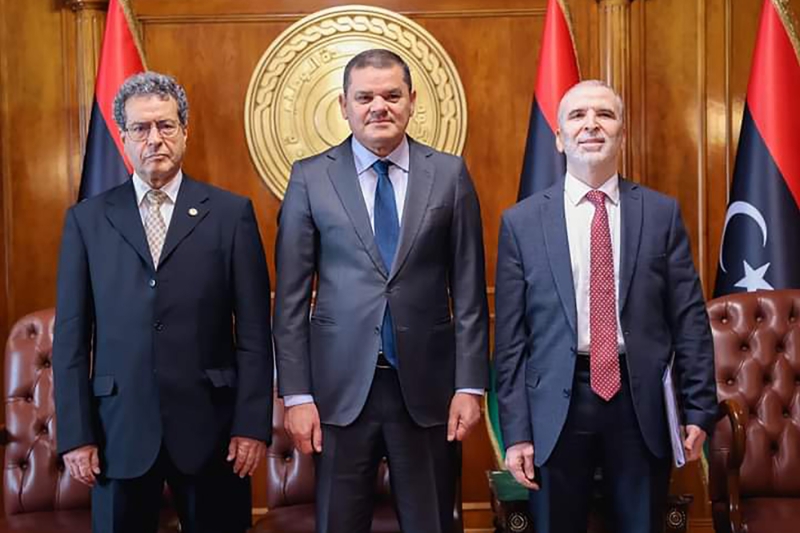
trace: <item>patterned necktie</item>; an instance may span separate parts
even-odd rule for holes
[[[167,194],[160,190],[150,189],[145,196],[148,207],[144,225],[146,235],[155,268],[158,268],[159,259],[164,245],[167,229],[166,224],[160,209],[162,205],[168,198]]]
[[[616,299],[613,257],[608,215],[605,204],[606,193],[593,189],[585,196],[595,207],[591,228],[590,264],[590,378],[592,390],[607,402],[620,390],[621,379],[618,354]]]
[[[388,174],[390,162],[378,159],[372,166],[378,177],[374,206],[374,226],[375,240],[387,271],[390,271],[396,252],[399,236],[399,221],[394,190]],[[382,350],[386,359],[393,367],[397,367],[397,360],[392,318],[387,304],[381,330]]]

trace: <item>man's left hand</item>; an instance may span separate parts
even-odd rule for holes
[[[447,440],[452,442],[453,440],[463,441],[471,430],[480,419],[480,402],[481,396],[475,394],[460,392],[456,392],[453,397],[450,404],[448,425],[447,432]]]
[[[243,437],[235,437],[231,438],[227,460],[229,462],[233,461],[233,472],[243,478],[246,476],[252,476],[261,460],[265,456],[266,450],[266,446],[265,442],[259,440]]]
[[[686,453],[686,458],[687,462],[695,461],[700,458],[706,437],[706,432],[696,425],[688,425],[686,428],[686,438],[683,445]]]

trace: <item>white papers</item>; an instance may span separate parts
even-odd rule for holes
[[[685,465],[686,459],[683,443],[685,438],[684,429],[681,423],[676,393],[673,380],[672,371],[672,360],[665,370],[662,380],[664,398],[670,439],[674,462],[675,466],[679,468]]]

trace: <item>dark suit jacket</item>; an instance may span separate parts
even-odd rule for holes
[[[58,276],[58,291],[53,353],[58,449],[61,453],[91,443],[100,445],[103,473],[112,478],[139,477],[154,463],[163,442],[176,466],[186,473],[195,473],[235,435],[268,441],[271,434],[272,362],[269,315],[270,291],[266,262],[251,202],[247,199],[193,180],[184,174],[157,272],[154,268],[131,181],[72,207],[66,215]]]
[[[377,248],[357,176],[349,137],[341,145],[295,164],[280,214],[276,253],[277,278],[274,328],[280,395],[313,394],[323,424],[349,425],[360,413],[370,389],[380,343],[380,328],[387,303],[393,317],[398,355],[398,373],[406,405],[414,422],[425,427],[447,423],[449,402],[456,388],[485,388],[488,381],[488,319],[481,220],[477,197],[463,160],[410,140],[409,181],[397,252],[390,272],[385,268]],[[309,318],[312,284],[315,277],[317,294],[313,315]]]
[[[537,466],[545,462],[554,448],[565,421],[570,402],[576,355],[576,307],[564,208],[564,181],[513,206],[503,214],[499,242],[496,290],[496,337],[495,358],[501,426],[506,447],[524,441],[533,441]],[[711,433],[716,411],[713,346],[700,283],[694,267],[689,243],[676,200],[636,184],[620,179],[621,217],[621,242],[619,308],[634,407],[643,438],[654,456],[666,457],[670,452],[661,380],[673,352],[686,421]]]

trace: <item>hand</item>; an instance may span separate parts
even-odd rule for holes
[[[703,446],[706,439],[706,432],[696,425],[688,425],[686,428],[686,438],[683,445],[686,453],[686,458],[687,462],[695,461],[701,457]]]
[[[480,395],[462,392],[456,392],[453,397],[450,404],[447,432],[447,440],[451,442],[455,440],[459,441],[463,441],[471,430],[480,419]]]
[[[266,452],[266,446],[265,442],[259,440],[243,437],[234,436],[231,439],[226,460],[230,462],[233,461],[233,471],[241,478],[248,476],[252,476]]]
[[[95,485],[96,481],[96,476],[100,474],[100,467],[98,447],[95,445],[86,445],[70,451],[63,455],[63,460],[71,476],[80,482],[91,487]]]
[[[320,420],[318,411],[314,403],[304,403],[298,405],[287,407],[285,412],[284,427],[292,439],[296,448],[303,454],[309,455],[313,452],[322,453],[322,434]]]
[[[534,448],[532,442],[520,442],[509,447],[506,451],[505,463],[506,467],[520,484],[531,490],[539,490],[539,485],[535,480],[534,457]]]

